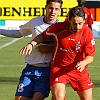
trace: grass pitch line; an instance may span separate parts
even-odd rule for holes
[[[0,45],[0,49],[1,49],[10,45],[14,43],[20,39],[21,38],[17,38],[13,40],[12,41],[5,44],[1,46]]]

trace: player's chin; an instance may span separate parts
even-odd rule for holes
[[[50,20],[54,20],[56,18],[54,17],[50,17]]]
[[[75,33],[77,33],[81,30],[74,30]]]
[[[56,19],[56,16],[52,15],[51,17],[50,15],[50,19]]]

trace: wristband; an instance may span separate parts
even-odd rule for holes
[[[32,48],[34,46],[32,45],[34,44],[30,43],[27,44],[31,44]]]

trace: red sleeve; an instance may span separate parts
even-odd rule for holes
[[[53,38],[53,35],[50,33],[54,33],[54,25],[51,25],[50,27],[45,30],[42,34],[43,37],[46,38]]]
[[[86,36],[86,40],[85,51],[87,56],[94,56],[95,51],[96,49],[95,40],[92,32],[91,29],[87,28],[87,30],[85,32]]]
[[[52,24],[47,30],[42,33],[43,37],[46,38],[54,38],[55,36],[56,35],[60,33],[58,32],[62,32],[61,31],[66,29],[67,27],[67,22],[59,22],[55,24]],[[62,26],[63,26],[63,27],[62,28]]]

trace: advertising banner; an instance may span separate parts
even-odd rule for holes
[[[14,0],[16,1],[12,0],[1,0],[0,3],[0,20],[30,20],[30,19],[35,17],[37,16],[41,16],[45,14],[45,8],[44,8],[46,4],[46,0],[35,0],[37,1],[33,0]],[[65,17],[69,10],[69,8],[71,8],[77,5],[77,4],[76,0],[63,0],[63,2],[64,2],[60,13],[58,17],[60,20],[64,20]]]

